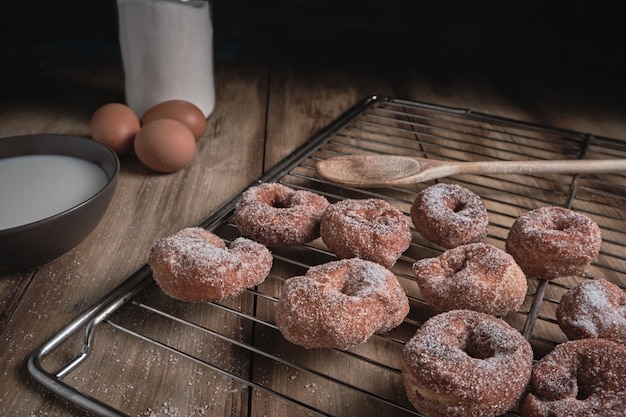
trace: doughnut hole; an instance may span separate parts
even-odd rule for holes
[[[343,285],[339,288],[339,292],[347,296],[356,296],[360,288],[360,286],[361,282],[356,280],[344,280]]]
[[[277,209],[285,208],[289,208],[293,206],[292,202],[291,204],[291,199],[286,196],[277,194],[272,197],[273,196],[267,196],[267,198],[264,202],[270,206],[274,208],[279,208]]]
[[[271,206],[275,208],[281,209],[282,208],[289,208],[293,206],[289,203],[289,202],[281,200],[277,200],[273,202],[272,202]]]
[[[468,257],[465,252],[459,254],[463,256],[450,256],[446,265],[448,270],[447,272],[447,276],[452,277],[455,275],[468,268]]]
[[[338,290],[339,292],[348,297],[364,297],[373,292],[374,290],[371,282],[367,282],[363,277],[357,277],[359,276],[348,279],[344,279],[342,285]]]
[[[582,379],[581,375],[576,375],[575,385],[577,388],[576,400],[583,401],[589,398],[595,392],[590,384]]]
[[[449,209],[451,211],[455,213],[459,213],[467,208],[467,205],[465,201],[448,198],[447,200],[446,198],[446,205]]]
[[[486,335],[476,331],[469,331],[466,338],[465,342],[465,346],[461,348],[472,358],[480,360],[485,360],[494,356],[496,352],[491,341],[485,339]]]
[[[553,228],[558,231],[565,231],[569,229],[571,227],[564,222],[557,222],[554,226]]]
[[[547,225],[546,228],[549,229],[559,232],[562,231],[566,231],[570,230],[572,225],[568,224],[567,220],[561,217],[559,217],[551,220],[550,224]]]

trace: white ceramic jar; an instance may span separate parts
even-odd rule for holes
[[[175,99],[186,100],[198,106],[207,118],[213,112],[215,101],[215,94],[213,68],[213,31],[209,0],[117,0],[119,27],[119,39],[124,69],[126,102],[140,118],[151,107],[164,101]]]

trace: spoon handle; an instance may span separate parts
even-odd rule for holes
[[[460,163],[456,164],[457,174],[485,174],[494,173],[503,174],[536,173],[604,173],[616,171],[622,171],[626,169],[626,159],[616,159],[612,160],[557,160],[525,161],[485,161]]]

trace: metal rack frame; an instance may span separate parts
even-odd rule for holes
[[[507,159],[602,158],[626,158],[626,142],[562,129],[556,129],[460,109],[386,97],[372,96],[364,99],[311,139],[253,184],[279,181],[295,188],[307,189],[325,195],[331,202],[346,198],[384,198],[407,214],[414,195],[427,184],[380,189],[356,190],[327,183],[316,176],[314,165],[317,160],[344,153],[401,153],[442,159],[479,160],[494,158],[494,153],[508,155]],[[124,412],[74,385],[66,378],[99,350],[95,335],[101,326],[108,326],[135,338],[158,346],[256,391],[279,397],[315,415],[333,415],[332,411],[290,395],[245,375],[238,375],[149,336],[120,319],[120,310],[133,309],[209,334],[212,338],[265,360],[322,378],[400,415],[418,415],[406,401],[392,395],[382,394],[267,350],[249,341],[226,336],[142,300],[142,294],[158,290],[152,280],[150,268],[145,265],[39,347],[28,359],[28,370],[36,380],[61,397],[99,416],[127,416]],[[487,239],[497,245],[501,244],[516,213],[544,205],[560,205],[605,218],[600,224],[607,224],[606,249],[590,271],[590,275],[606,275],[623,288],[626,281],[626,257],[622,252],[626,244],[626,177],[619,174],[584,176],[546,175],[499,177],[461,176],[447,179],[475,189],[486,200],[490,213],[490,234]],[[527,301],[520,311],[511,315],[510,322],[530,339],[537,356],[541,356],[561,341],[546,337],[542,327],[554,328],[557,324],[551,313],[561,294],[575,283],[571,280],[560,282],[529,282]],[[291,270],[304,270],[310,265],[332,259],[332,255],[318,242],[298,248],[274,251],[275,261]],[[375,337],[397,349],[432,312],[414,288],[408,292],[412,311],[399,331]],[[411,287],[410,265],[418,258],[438,255],[442,250],[422,239],[415,231],[413,243],[393,269],[406,287]],[[239,195],[217,210],[199,226],[215,232],[230,241],[238,234],[231,218]],[[277,333],[276,325],[267,317],[231,308],[227,304],[215,303],[211,307],[245,322],[262,332]],[[79,350],[69,359],[49,370],[44,361],[69,339],[82,336]],[[378,358],[363,356],[357,351],[340,352],[347,358],[379,369],[395,378],[400,370]],[[242,295],[271,306],[280,293],[252,287]],[[277,288],[288,277],[273,271],[272,278]]]

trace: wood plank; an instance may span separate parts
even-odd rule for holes
[[[3,273],[0,279],[0,334],[1,334],[13,312],[21,300],[21,298],[28,285],[31,281],[33,273],[32,271],[24,271],[26,272]]]
[[[26,358],[37,346],[145,263],[149,249],[155,239],[172,233],[184,227],[198,224],[216,208],[237,193],[261,174],[262,166],[258,156],[264,142],[267,67],[263,65],[233,66],[216,67],[217,103],[193,164],[178,172],[167,175],[151,172],[132,157],[121,158],[122,169],[117,189],[110,207],[102,221],[90,236],[77,247],[56,261],[37,270],[29,287],[24,291],[21,301],[11,316],[2,335],[2,342],[5,347],[0,353],[5,378],[0,382],[0,392],[4,392],[0,406],[3,415],[27,415],[31,412],[37,415],[63,413],[63,403],[54,401],[30,379],[24,366]],[[118,89],[109,85],[109,69],[92,69],[85,69],[95,84],[92,88],[77,88],[74,96],[46,95],[37,102],[34,93],[29,104],[27,99],[14,110],[14,119],[24,119],[26,114],[35,114],[33,107],[37,105],[49,110],[38,113],[28,129],[18,130],[12,122],[3,133],[18,134],[51,131],[87,135],[89,118],[85,112],[79,118],[73,111],[86,101],[91,103],[108,101],[112,90]],[[61,81],[53,80],[51,89],[64,89]],[[92,95],[98,87],[103,93],[96,99]],[[65,108],[72,116],[57,113]],[[26,382],[16,386],[15,381]],[[116,79],[118,88],[122,80]]]
[[[131,157],[123,158],[121,180],[110,210],[96,230],[83,243],[62,258],[33,272],[0,275],[0,293],[4,326],[1,337],[0,361],[4,377],[0,383],[0,414],[20,416],[41,415],[83,415],[79,410],[57,399],[29,378],[23,363],[32,350],[143,264],[154,239],[197,223],[363,97],[376,94],[412,99],[612,136],[626,133],[624,87],[586,68],[563,75],[563,70],[414,64],[403,66],[382,64],[367,66],[357,63],[326,63],[220,64],[216,66],[217,105],[192,166],[172,175],[153,174]],[[232,384],[218,373],[205,373],[193,363],[154,346],[144,344],[108,326],[96,336],[107,356],[90,358],[90,362],[69,377],[93,393],[137,415],[198,415],[209,411],[217,415],[246,415],[250,409],[253,415],[292,415],[298,409],[281,398]],[[25,71],[16,81],[22,88],[9,89],[10,97],[0,99],[0,136],[44,132],[88,135],[88,118],[104,102],[122,100],[121,70],[116,66],[96,68],[46,67]],[[275,366],[264,357],[245,358],[236,352],[220,353],[222,344],[195,331],[130,309],[131,315],[123,318],[148,331],[151,337],[169,339],[187,353],[220,357],[218,362],[233,372],[250,372],[259,383],[266,383],[297,398],[311,400],[321,409],[340,414],[345,406],[354,407],[364,396],[343,388],[341,397],[334,395],[334,384],[285,365]],[[275,331],[264,329],[256,333],[232,318],[190,305],[178,305],[149,292],[145,294],[153,302],[165,304],[204,326],[236,335],[246,341],[255,336],[260,347],[321,370],[330,360],[333,375],[365,389],[377,388],[384,397],[408,405],[394,375],[373,366],[366,374],[360,363],[331,352],[303,352],[286,344]],[[502,239],[514,215],[495,197],[489,203],[498,214],[492,240]],[[398,355],[386,357],[389,346],[376,340],[355,350],[394,366]],[[51,362],[60,361],[74,354],[83,342],[79,337],[68,342]],[[258,304],[258,314],[272,322],[272,303]],[[604,257],[614,256],[617,267],[620,246],[611,242]],[[252,302],[233,299],[232,308],[248,312]],[[481,185],[485,191],[497,188],[500,184],[497,177]],[[418,320],[427,309],[416,305],[411,317]],[[403,328],[393,335],[405,341],[411,329]],[[616,213],[608,213],[603,222],[612,227]],[[429,253],[427,247],[410,252],[412,257]],[[279,295],[279,285],[264,288],[270,294]],[[553,314],[554,305],[546,304],[545,314]],[[417,294],[415,286],[406,280],[407,289]],[[554,335],[554,325],[540,332]],[[376,385],[376,376],[389,383]],[[558,297],[557,287],[548,296]]]
[[[394,91],[385,80],[378,77],[379,73],[374,70],[366,70],[357,64],[340,64],[331,66],[306,62],[307,63],[286,63],[272,67],[270,85],[267,130],[266,159],[266,169],[272,167],[309,138],[333,121],[363,98],[373,94],[383,94],[392,95]]]
[[[533,114],[534,102],[523,102],[520,97],[504,95],[498,88],[499,79],[491,77],[491,72],[436,71],[432,69],[410,72],[404,69],[390,70],[382,78],[380,68],[369,73],[371,80],[357,71],[334,71],[328,75],[314,66],[301,67],[296,65],[279,72],[273,72],[268,121],[268,145],[281,154],[294,147],[293,137],[307,132],[312,135],[318,128],[316,124],[319,120],[326,120],[327,114],[340,113],[357,100],[367,95],[368,87],[376,86],[378,91],[428,102],[459,107],[536,123],[549,120],[568,129],[570,120],[554,108],[541,109],[545,114]],[[376,337],[345,355],[340,352],[321,349],[312,351],[298,348],[285,342],[277,331],[263,327],[257,335],[257,346],[278,357],[283,358],[294,365],[277,364],[271,359],[262,356],[256,361],[255,380],[287,396],[306,403],[322,412],[337,415],[358,408],[363,415],[400,415],[402,411],[385,409],[383,403],[371,402],[356,391],[345,386],[352,386],[377,394],[394,402],[411,408],[402,392],[394,393],[392,388],[400,386],[393,372],[386,375],[368,361],[353,360],[353,354],[369,358],[397,358],[392,346],[380,345]],[[263,415],[279,409],[280,415],[291,415],[303,413],[301,408],[277,396],[259,393],[251,398],[255,415]],[[556,325],[545,326],[541,323],[536,334],[549,339],[562,341],[563,337]],[[260,318],[273,323],[274,304],[261,299],[256,310]],[[526,85],[530,82],[517,72],[500,76],[509,82]],[[274,297],[280,297],[280,282],[270,282],[263,288]],[[562,151],[557,145],[543,144],[546,152],[558,158]],[[475,137],[473,143],[467,143],[467,151],[481,146],[481,137]],[[512,315],[507,319],[522,327],[524,316]],[[313,101],[306,90],[310,84],[318,86]],[[519,212],[507,212],[506,227]],[[376,375],[376,385],[368,386],[368,376]],[[503,150],[491,149],[494,157],[501,157]],[[590,114],[587,123],[594,124],[596,114]],[[411,317],[416,320],[424,320],[413,311]],[[320,378],[315,371],[330,376]],[[492,191],[496,193],[502,185],[498,184]],[[546,92],[541,90],[539,98],[543,99]],[[330,101],[338,107],[330,106],[326,101]],[[549,302],[542,309],[551,308]],[[502,242],[491,242],[502,247]],[[585,103],[577,103],[584,109]],[[546,351],[538,351],[540,357]],[[515,206],[514,202],[509,202],[509,206]]]

